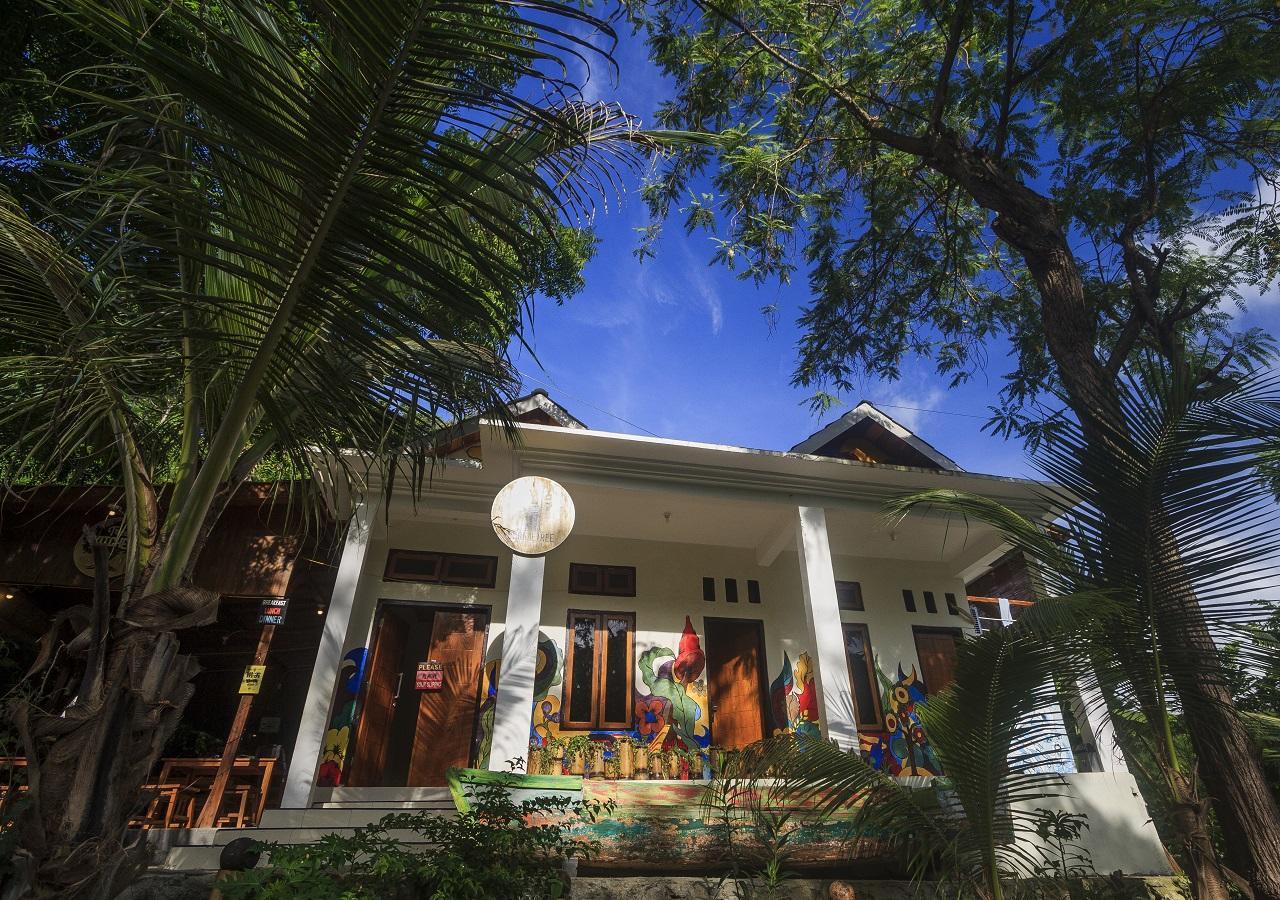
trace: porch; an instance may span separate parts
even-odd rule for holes
[[[706,780],[623,781],[573,776],[521,776],[478,770],[453,770],[445,787],[412,789],[333,788],[315,808],[304,810],[268,810],[259,828],[248,831],[236,829],[180,829],[148,833],[162,868],[174,870],[210,870],[227,867],[226,846],[245,835],[264,842],[307,843],[329,834],[350,834],[393,811],[452,816],[467,808],[479,788],[499,784],[516,800],[551,795],[575,802],[611,803],[609,815],[573,826],[572,834],[599,842],[599,853],[574,865],[578,875],[650,876],[677,871],[684,875],[722,875],[729,871],[756,871],[768,857],[774,835],[764,834],[761,824],[786,812],[787,870],[802,876],[885,879],[903,878],[901,866],[877,840],[852,833],[853,809],[827,815],[772,799],[770,780],[739,784],[729,800],[711,801]],[[1132,777],[1126,773],[1084,773],[1064,776],[1061,797],[1044,804],[1087,814],[1091,825],[1080,842],[1099,872],[1123,871],[1130,875],[1160,876],[1169,874],[1168,858],[1150,822]],[[394,831],[390,834],[410,846],[421,845],[421,837],[412,831]],[[932,779],[914,778],[914,783],[927,787]]]

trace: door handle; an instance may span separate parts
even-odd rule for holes
[[[398,676],[395,689],[392,700],[394,701],[398,700],[400,693],[404,675],[402,671]]]

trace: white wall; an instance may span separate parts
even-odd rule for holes
[[[1037,808],[1085,814],[1088,827],[1078,843],[1088,852],[1094,871],[1100,874],[1107,874],[1118,870],[1131,875],[1171,875],[1168,856],[1152,823],[1133,776],[1129,772],[1070,773],[1065,776],[1064,796],[1042,799],[1015,805],[1015,809],[1029,813]],[[1031,846],[1040,845],[1035,835],[1024,835],[1019,839]]]

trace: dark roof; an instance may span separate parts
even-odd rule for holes
[[[867,401],[861,401],[856,407],[791,448],[790,452],[837,458],[962,472],[961,466]]]

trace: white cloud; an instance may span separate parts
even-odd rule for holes
[[[892,418],[911,431],[918,432],[923,422],[930,417],[931,412],[940,409],[947,395],[947,391],[940,387],[932,387],[923,393],[915,392],[905,389],[897,390],[872,403],[882,408]]]

